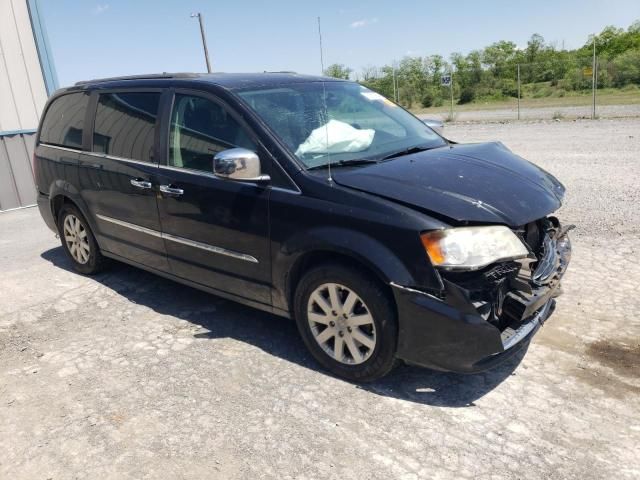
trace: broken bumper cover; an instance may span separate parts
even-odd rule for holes
[[[539,328],[555,310],[555,298],[561,293],[560,280],[566,269],[570,256],[570,245],[567,240],[554,280],[544,285],[532,285],[528,292],[516,290],[510,291],[504,305],[505,313],[508,317],[508,325],[501,329],[483,318],[470,299],[467,290],[452,282],[444,280],[444,296],[436,296],[414,289],[391,284],[398,309],[399,329],[397,356],[406,362],[434,369],[463,373],[474,373],[489,369],[508,359],[526,346]]]
[[[400,323],[397,356],[408,363],[439,370],[463,373],[475,373],[491,368],[506,360],[525,346],[538,329],[551,314],[554,309],[555,300],[550,297],[537,312],[514,327],[509,327],[502,332],[473,311],[449,304],[435,297],[411,289],[395,286],[394,291]]]

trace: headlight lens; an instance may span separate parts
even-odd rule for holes
[[[424,247],[433,265],[450,269],[473,270],[482,268],[494,262],[526,257],[529,252],[521,240],[508,228],[504,226],[484,226],[480,227],[464,227],[447,229],[423,233],[421,239]]]

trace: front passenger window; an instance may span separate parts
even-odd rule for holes
[[[220,151],[240,146],[256,152],[257,147],[239,124],[222,106],[208,99],[191,95],[177,94],[175,100],[171,117],[169,144],[169,166],[212,172],[212,164],[213,156]]]

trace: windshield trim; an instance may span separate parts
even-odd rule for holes
[[[280,83],[267,83],[256,85],[248,85],[227,89],[240,97],[241,92],[242,93],[249,91],[271,90],[284,87],[291,85],[309,84],[336,83],[356,84],[361,85],[356,82],[331,77],[327,77],[327,80],[309,80],[305,79],[295,80],[287,80]]]

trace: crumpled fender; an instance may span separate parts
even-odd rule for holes
[[[416,283],[414,276],[410,271],[389,248],[377,240],[360,232],[341,227],[326,226],[311,229],[294,235],[281,244],[279,249],[272,256],[272,277],[275,290],[273,301],[275,306],[284,309],[289,309],[288,300],[289,296],[288,275],[296,263],[306,254],[317,252],[333,252],[337,254],[346,256],[375,272],[381,280],[387,284],[393,282],[402,285],[412,285]],[[435,273],[432,280],[436,285],[440,280]]]

